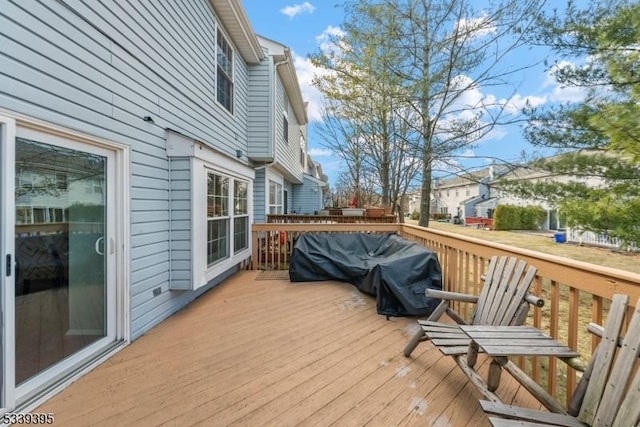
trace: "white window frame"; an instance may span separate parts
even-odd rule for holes
[[[233,186],[233,179],[216,171],[208,170],[204,179],[207,179],[206,206],[207,211],[206,216],[207,220],[205,225],[207,246],[206,251],[207,261],[207,268],[211,268],[229,257],[232,249],[232,243],[230,240],[230,231],[232,227],[231,223],[232,217],[230,210],[230,196]],[[209,225],[213,223],[223,225],[225,237],[225,242],[224,255],[209,262]],[[208,189],[208,184],[210,176],[226,182],[226,193],[210,193]],[[214,205],[217,209],[210,210],[209,202],[212,197]]]
[[[248,196],[250,183],[247,181],[236,179],[233,185],[233,192],[231,200],[233,207],[233,216],[232,221],[234,221],[233,228],[234,233],[231,237],[233,241],[233,251],[234,255],[249,248],[250,240],[250,229],[249,210],[250,202]],[[235,228],[235,220],[240,219],[246,222],[246,239],[245,246],[240,248],[236,248],[235,245],[237,231]],[[239,186],[240,183],[246,185],[246,191],[244,199],[242,198],[236,199],[236,190]],[[242,207],[244,206],[244,212],[238,212],[237,206],[240,201]],[[244,201],[244,205],[242,205],[243,200]]]
[[[207,180],[208,172],[230,178],[228,201],[230,205],[233,198],[235,181],[247,182],[247,213],[249,228],[252,221],[252,210],[254,170],[214,151],[202,145],[201,149],[195,150],[197,157],[191,157],[191,254],[191,266],[192,276],[191,285],[194,290],[208,284],[211,280],[247,259],[251,256],[252,241],[249,236],[247,248],[235,252],[233,239],[234,235],[233,212],[233,206],[229,205],[228,210],[229,216],[227,233],[228,239],[228,255],[209,266],[207,260]]]
[[[283,191],[284,193],[284,178],[280,175],[278,175],[270,171],[269,170],[266,177],[265,190],[266,201],[265,206],[265,212],[267,215],[272,214],[282,214],[284,211],[283,201],[284,199]],[[279,194],[276,193],[276,202],[272,204],[271,201],[271,183],[274,183],[279,190]],[[272,212],[272,207],[274,207],[276,211]],[[278,201],[278,196],[279,195],[279,204]]]
[[[216,100],[221,107],[230,114],[234,115],[235,99],[235,84],[234,80],[235,68],[235,49],[230,42],[230,38],[228,37],[220,26],[217,26],[216,37],[216,69],[215,80]],[[230,85],[230,105],[227,107],[224,103],[220,101],[219,80],[219,72],[221,72],[229,79]],[[229,58],[231,69],[230,75],[224,68],[220,66],[218,59],[218,50],[221,49],[218,43],[220,39],[223,40],[224,44],[230,49],[230,58]]]

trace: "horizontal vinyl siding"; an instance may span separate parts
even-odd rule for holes
[[[171,196],[170,200],[171,212],[171,233],[172,239],[170,243],[171,257],[171,286],[177,288],[189,288],[192,276],[191,265],[191,231],[192,226],[191,219],[191,163],[190,159],[171,159]]]
[[[291,109],[289,109],[288,116],[288,124],[289,130],[288,134],[289,140],[284,140],[284,125],[283,121],[284,101],[284,87],[278,77],[277,84],[275,114],[276,138],[276,161],[292,176],[299,180],[299,184],[302,180],[303,167],[300,161],[300,128],[295,115]]]
[[[234,157],[237,149],[247,151],[247,66],[237,53],[234,57],[234,115],[229,114],[215,100],[215,16],[208,0],[143,0],[65,1],[74,11],[55,1],[0,1],[0,107],[131,147],[131,331],[134,339],[201,293],[168,291],[170,270],[175,267],[175,278],[182,281],[187,267],[189,224],[185,222],[190,204],[185,194],[183,175],[170,185],[169,162],[165,150],[165,128],[170,128]],[[170,208],[173,212],[174,233],[170,234]],[[158,297],[152,296],[155,288],[163,290]],[[152,116],[153,122],[142,121],[143,116]],[[175,256],[170,265],[172,251]]]
[[[254,222],[258,223],[262,223],[266,222],[266,217],[265,215],[267,204],[266,185],[265,178],[266,174],[264,168],[256,171],[253,190],[254,192]]]
[[[301,214],[313,214],[322,209],[322,190],[317,183],[305,177],[304,176],[302,185],[297,185],[293,187],[293,194],[294,206],[297,212]]]
[[[248,108],[248,155],[250,158],[261,159],[269,158],[272,156],[271,149],[270,103],[271,96],[270,91],[271,72],[270,65],[271,58],[267,56],[259,65],[250,66],[248,74],[248,87],[249,91]]]
[[[289,182],[285,181],[283,185],[283,191],[287,192],[288,196],[287,202],[287,206],[283,208],[283,212],[289,213],[293,213],[291,212],[297,208],[294,207],[293,198],[293,193],[292,184]],[[283,204],[284,202],[284,195],[283,197]]]

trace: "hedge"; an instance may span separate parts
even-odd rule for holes
[[[538,206],[526,206],[524,207],[512,205],[498,205],[494,213],[494,230],[538,230],[543,225],[547,215],[546,211],[542,208]]]

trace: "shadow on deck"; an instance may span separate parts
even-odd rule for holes
[[[254,271],[241,271],[156,327],[33,412],[54,412],[57,425],[70,426],[102,425],[251,426],[263,425],[434,426],[489,426],[478,402],[481,396],[456,367],[452,359],[445,357],[429,343],[421,344],[409,359],[402,356],[402,349],[417,327],[415,319],[395,318],[388,319],[375,313],[375,300],[350,285],[336,282],[294,283]],[[537,408],[541,406],[506,374],[498,394],[511,397],[504,402]]]

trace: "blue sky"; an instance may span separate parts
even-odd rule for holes
[[[291,48],[303,96],[309,103],[308,114],[310,120],[308,138],[309,152],[315,160],[323,165],[324,172],[329,176],[331,185],[335,184],[340,171],[340,161],[328,150],[322,146],[322,142],[315,129],[320,117],[320,95],[310,82],[317,71],[307,58],[309,54],[317,52],[325,41],[328,33],[338,31],[343,20],[343,10],[337,6],[335,0],[296,1],[266,0],[242,0],[244,7],[256,33],[279,42]],[[579,89],[559,87],[541,64],[540,65],[535,68],[527,70],[513,79],[514,86],[509,88],[479,88],[479,93],[470,96],[490,96],[499,99],[511,98],[510,104],[514,108],[521,108],[527,100],[534,105],[542,106],[556,102],[582,99],[584,94]],[[459,160],[462,166],[482,166],[488,162],[487,158],[493,156],[508,161],[518,161],[523,150],[530,153],[534,149],[524,141],[520,128],[516,126],[496,129],[476,147],[463,154],[477,159]],[[544,54],[541,50],[522,49],[510,59],[515,63],[529,63],[537,59],[541,60]]]

